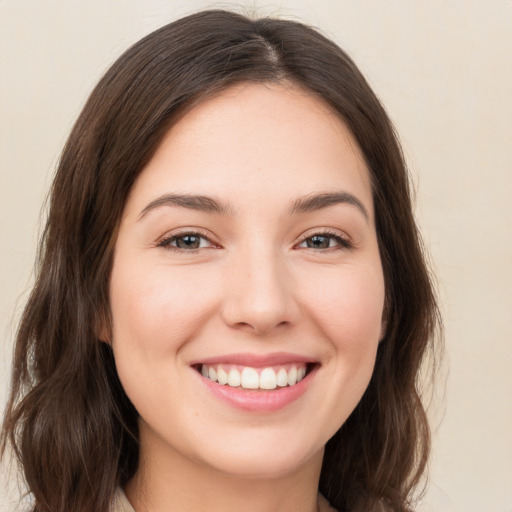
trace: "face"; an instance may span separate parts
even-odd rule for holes
[[[141,453],[156,457],[181,458],[223,473],[251,476],[284,475],[321,457],[324,445],[354,410],[370,380],[382,329],[384,283],[376,236],[369,174],[354,139],[341,120],[319,98],[292,85],[239,84],[195,106],[168,131],[156,153],[139,176],[126,203],[119,230],[110,283],[112,322],[111,340],[121,383],[140,415]]]

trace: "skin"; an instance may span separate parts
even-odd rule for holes
[[[168,131],[155,155],[138,177],[126,204],[116,244],[110,287],[112,326],[110,337],[121,382],[140,415],[140,468],[125,490],[136,511],[198,511],[301,512],[317,510],[317,488],[325,443],[345,421],[359,401],[371,378],[379,340],[383,337],[384,282],[376,235],[370,177],[357,145],[343,122],[320,99],[290,83],[277,85],[243,84],[227,89],[192,108]],[[191,362],[237,352],[257,355],[284,352],[306,356],[317,362],[317,369],[304,395],[273,413],[240,410],[218,399],[205,387]],[[191,194],[211,197],[223,206],[222,213],[166,204],[147,208],[164,194]],[[312,211],[294,212],[292,206],[298,199],[321,193],[350,193],[362,206],[341,202]],[[194,249],[183,248],[184,233],[200,233],[200,246]]]

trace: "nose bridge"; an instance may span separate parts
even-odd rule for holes
[[[294,302],[292,293],[290,277],[282,254],[268,242],[264,243],[254,240],[238,253],[229,272],[229,278],[230,284],[225,306],[225,320],[229,325],[249,327],[259,334],[265,333],[280,325],[291,323],[294,317]]]

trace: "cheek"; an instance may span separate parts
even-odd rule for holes
[[[143,351],[157,351],[176,350],[175,343],[191,334],[199,325],[211,307],[212,299],[210,291],[203,284],[208,281],[203,279],[201,273],[192,268],[176,271],[164,265],[128,266],[120,262],[114,268],[110,285],[114,340],[118,343],[136,345]]]
[[[368,269],[364,268],[358,269],[351,269],[347,268],[327,276],[321,280],[317,280],[317,285],[310,294],[310,298],[308,302],[309,308],[317,323],[335,346],[347,353],[356,353],[364,352],[366,347],[376,345],[380,338],[382,327],[382,320],[384,301],[384,282],[380,267],[372,267]]]
[[[381,336],[384,299],[384,284],[380,266],[366,270],[351,269],[331,276],[325,280],[323,287],[315,287],[315,292],[310,295],[309,309],[310,315],[320,329],[323,339],[327,341],[326,347],[326,374],[331,392],[322,397],[324,409],[332,412],[326,423],[330,426],[331,435],[343,424],[359,402],[370,381],[374,368],[378,344]]]
[[[181,347],[197,333],[205,323],[212,300],[211,292],[202,286],[203,276],[192,268],[173,269],[164,264],[149,265],[135,259],[119,258],[115,263],[110,282],[110,297],[112,317],[112,340],[118,374],[126,393],[141,415],[149,417],[161,408],[161,389],[171,390],[176,389],[179,382],[183,381],[183,368],[180,364]],[[169,400],[174,396],[167,390]]]

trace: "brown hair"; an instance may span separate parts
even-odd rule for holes
[[[97,338],[98,325],[109,321],[108,284],[117,229],[126,198],[138,174],[154,153],[162,137],[179,112],[208,95],[238,82],[293,82],[320,96],[343,119],[359,144],[372,178],[377,232],[385,280],[387,333],[379,348],[373,377],[362,399],[351,416],[327,444],[320,482],[320,490],[340,511],[375,510],[380,505],[397,512],[411,511],[411,494],[424,471],[429,451],[429,430],[418,387],[419,369],[438,322],[438,311],[412,211],[407,171],[397,138],[384,109],[351,59],[335,44],[311,28],[297,22],[265,18],[253,20],[231,12],[215,10],[200,12],[172,23],[147,36],[124,53],[99,82],[80,115],[65,146],[52,188],[49,215],[40,250],[37,280],[21,320],[16,341],[11,393],[2,428],[2,453],[10,442],[21,464],[37,512],[107,512],[116,485],[124,485],[134,474],[138,461],[137,414],[118,381],[111,349]]]

